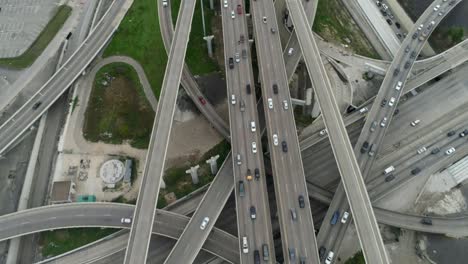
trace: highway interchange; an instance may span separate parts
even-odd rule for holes
[[[345,126],[361,119],[358,113],[346,117],[344,123],[339,112],[333,107],[334,101],[313,35],[306,20],[313,21],[317,0],[305,5],[309,10],[309,19],[300,3],[289,0],[287,3],[296,28],[287,45],[296,47],[294,56],[287,56],[280,44],[279,35],[272,32],[278,28],[273,2],[252,2],[255,44],[258,56],[269,151],[271,159],[283,253],[285,263],[295,263],[296,259],[312,263],[319,263],[318,250],[325,236],[336,239],[327,242],[327,250],[339,251],[340,242],[351,220],[330,235],[330,223],[324,220],[316,241],[310,205],[306,197],[304,208],[299,209],[298,196],[315,196],[307,186],[303,167],[304,151],[327,138],[311,135],[305,147],[298,141],[287,80],[291,69],[295,69],[301,57],[300,49],[305,49],[304,58],[322,109],[322,113],[338,164],[345,164],[339,171],[346,185],[351,171],[357,185],[345,188],[351,203],[351,214],[358,212],[355,222],[366,259],[372,263],[389,263],[370,204],[399,187],[383,187],[382,178],[366,179],[369,175],[381,173],[384,165],[373,164],[377,155],[370,156],[360,150],[365,140],[381,146],[396,107],[387,107],[398,81],[402,82],[392,104],[397,105],[403,91],[415,88],[430,80],[434,73],[440,74],[461,64],[465,59],[455,56],[414,78],[420,80],[412,86],[405,83],[413,64],[427,37],[443,17],[432,11],[436,4],[446,6],[445,15],[461,1],[436,1],[426,10],[402,44],[390,66],[372,108],[370,102],[365,124],[354,148],[354,156]],[[236,254],[226,258],[223,252],[214,250],[210,252],[233,263],[240,257],[240,263],[250,263],[255,257],[253,252],[266,244],[270,250],[270,259],[264,263],[275,263],[272,225],[265,171],[255,88],[245,10],[239,11],[233,6],[223,9],[223,26],[232,148],[232,161],[225,163],[191,220],[187,220],[178,235],[166,235],[174,238],[183,237],[172,250],[165,263],[181,263],[181,259],[193,262],[200,248],[210,246],[208,235],[234,186],[237,207],[238,247]],[[56,99],[82,72],[115,30],[132,1],[114,1],[103,19],[82,46],[47,83],[14,115],[0,126],[0,134],[5,135],[0,142],[1,153],[6,152],[8,148]],[[183,63],[195,1],[184,1],[179,16],[167,68],[146,165],[145,174],[162,175],[165,157],[179,83],[182,76],[182,83],[198,106],[202,108],[199,89],[186,78],[192,77]],[[135,210],[125,259],[126,263],[145,263],[154,218],[164,217],[164,213],[140,208],[155,208],[161,175],[150,178],[146,177]],[[109,211],[111,205],[106,205],[104,219],[85,208],[73,218],[71,214],[61,219],[60,224],[54,226],[55,216],[46,213],[50,226],[39,227],[32,221],[19,224],[21,231],[3,227],[4,232],[13,232],[5,238],[43,230],[76,226],[96,226],[123,227],[119,217]],[[411,179],[410,167],[420,163],[424,172],[436,171],[446,164],[432,156],[421,162],[419,155],[409,154],[409,148],[402,148],[397,155],[388,151],[395,163],[406,166],[401,178]],[[419,216],[408,215],[399,227],[428,232],[450,233],[464,219],[435,219],[432,227],[421,225]],[[445,129],[427,137],[425,143],[436,142],[442,146],[455,146],[457,150],[465,148],[458,138],[447,139]],[[346,212],[347,205],[343,190],[338,187],[325,219],[331,218],[335,211]],[[380,223],[393,224],[399,221],[395,212],[376,209],[376,215]],[[461,106],[453,110],[458,116],[447,129],[461,129],[465,110]],[[249,181],[246,173],[250,166],[260,169],[260,179]],[[231,70],[228,61],[235,53],[242,54],[242,50],[248,51]],[[224,136],[229,138],[223,122],[215,118],[212,123]],[[212,220],[204,233],[199,227],[199,222],[208,214]],[[250,253],[242,254],[243,233],[249,237]],[[204,202],[217,193],[223,197],[213,207]],[[239,182],[243,179],[247,193],[246,197],[240,197]],[[380,126],[375,133],[369,133],[370,127],[376,119]],[[172,35],[168,29],[165,39],[166,47],[170,46]],[[417,30],[419,24],[428,25],[435,20],[430,29]],[[208,103],[206,115],[218,117]],[[443,161],[463,157],[461,150]],[[80,217],[92,218],[88,224],[79,224]],[[252,220],[251,205],[256,204],[256,219]],[[251,84],[252,93],[246,93],[245,84]],[[246,41],[237,43],[240,34],[246,36]],[[258,125],[256,131],[251,132],[251,121]],[[124,217],[128,217],[132,209],[125,208]],[[357,137],[362,126],[355,124]],[[365,234],[361,231],[370,227],[373,231]],[[9,226],[19,226],[17,218]],[[196,243],[197,247],[188,247],[187,243]],[[295,33],[298,29],[301,33],[298,40]],[[234,185],[228,178],[234,174]],[[245,103],[245,111],[241,110],[241,102]],[[359,196],[351,197],[354,189]],[[236,103],[232,102],[231,95],[235,95]],[[117,14],[112,21],[109,14]],[[172,29],[172,22],[164,27]],[[410,37],[419,32],[417,39]],[[369,196],[364,185],[366,180]],[[256,151],[251,142],[256,142]],[[43,213],[41,208],[34,213]],[[406,181],[400,179],[399,186]],[[416,54],[409,58],[413,50]],[[238,153],[242,162],[238,163]],[[37,108],[32,106],[41,102]]]

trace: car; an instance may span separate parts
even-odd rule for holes
[[[377,121],[373,121],[370,127],[370,132],[374,132],[377,126]]]
[[[368,151],[369,147],[369,142],[367,141],[365,141],[362,146],[360,152],[362,153],[366,153]]]
[[[256,125],[255,121],[252,121],[250,122],[251,132],[256,132]]]
[[[436,147],[433,149],[432,148],[431,154],[436,154],[440,152],[440,148]]]
[[[250,168],[249,170],[248,168],[246,174],[246,178],[249,182],[250,181],[253,179],[251,172]]]
[[[393,23],[392,20],[388,19],[386,19],[386,22],[390,25],[394,24]]]
[[[265,25],[267,22],[267,17],[265,16],[263,16],[262,20]]]
[[[282,148],[283,152],[287,152],[288,150],[288,149],[286,141],[282,141]]]
[[[288,110],[289,109],[287,100],[283,100],[283,108],[284,110]]]
[[[416,175],[422,170],[418,167],[417,167],[415,168],[412,170],[411,169],[411,174]]]
[[[440,7],[440,5],[436,5],[433,9],[434,11],[438,11],[438,10]]]
[[[276,33],[276,29],[272,27],[271,29],[271,33],[274,34]]]
[[[395,86],[395,90],[400,91],[402,87],[403,86],[397,85]]]
[[[374,156],[377,146],[376,144],[371,144],[368,154],[370,156]]]
[[[233,69],[234,67],[234,60],[231,56],[228,61],[229,61],[228,64],[230,69]]]
[[[411,64],[408,60],[404,65],[404,68],[407,69],[411,66]]]
[[[319,256],[319,260],[322,261],[323,261],[325,257],[326,249],[324,246],[320,246],[319,251],[318,249]]]
[[[251,85],[250,84],[246,84],[246,92],[247,94],[251,94]]]
[[[339,218],[339,214],[340,215],[339,211],[335,211],[330,222],[331,225],[335,225],[337,222]]]
[[[273,134],[272,138],[273,136],[273,142],[274,146],[278,146],[278,135],[277,134]]]
[[[235,13],[233,9],[231,12],[231,18],[234,19],[235,19]]]
[[[427,148],[425,147],[420,147],[422,148],[418,149],[417,154],[421,154],[425,152],[426,150],[427,152]]]
[[[203,219],[201,224],[200,227],[201,230],[204,230],[208,224],[210,220],[209,217],[204,217],[204,219]]]
[[[258,250],[255,250],[254,253],[254,264],[260,264],[260,255]]]
[[[384,117],[381,122],[380,125],[381,127],[385,127],[387,122],[387,117]]]
[[[345,211],[343,214],[342,218],[341,219],[341,223],[344,223],[342,224],[346,223],[349,217],[349,212]]]
[[[387,175],[394,171],[395,171],[395,167],[394,166],[390,166],[386,168],[383,173],[385,175]]]
[[[429,217],[426,216],[421,219],[421,223],[425,225],[432,225],[432,219]]]
[[[290,57],[293,53],[294,51],[294,48],[289,48],[288,50],[288,54]]]
[[[395,22],[395,26],[399,29],[401,28],[401,24],[399,22]]]
[[[445,12],[444,11],[440,11],[438,14],[438,16],[442,16]]]
[[[453,147],[449,148],[445,153],[446,155],[450,155],[455,152],[455,148]]]
[[[244,183],[241,179],[241,181],[239,181],[239,195],[240,197],[244,197],[245,196],[245,192]]]
[[[247,254],[249,252],[248,243],[247,237],[244,236],[242,242],[243,240],[242,246],[242,250],[244,254]]]
[[[256,210],[255,206],[251,206],[250,209],[250,216],[252,220],[256,219]]]
[[[268,246],[267,244],[263,244],[262,246],[263,258],[264,261],[268,261],[269,259],[269,251]]]
[[[305,206],[305,202],[304,197],[303,195],[299,195],[298,198],[299,207],[302,208],[306,207]]]
[[[131,224],[132,220],[131,218],[121,218],[121,223],[124,224]]]
[[[420,24],[417,29],[419,31],[421,31],[423,29],[424,25],[425,24]]]
[[[394,114],[394,116],[399,115],[397,114],[401,111],[399,109],[395,109]]]
[[[242,53],[242,58],[245,59],[247,58],[247,53],[246,49],[242,49],[241,55]]]
[[[273,84],[272,86],[273,92],[274,94],[278,94],[278,88],[277,84]]]
[[[290,261],[294,263],[296,258],[295,249],[296,248],[288,248],[289,257]]]
[[[414,51],[412,51],[410,55],[410,58],[415,59],[416,57],[416,52]]]
[[[418,37],[418,33],[416,32],[412,35],[412,39],[416,39]]]
[[[267,101],[268,101],[268,105],[269,109],[273,109],[273,102],[272,98],[268,98]]]
[[[388,104],[390,107],[394,105],[396,99],[393,97],[391,97]]]
[[[163,7],[167,7],[168,5],[168,4],[167,0],[162,0]]]
[[[387,103],[387,99],[384,98],[381,102],[381,106],[384,107]]]
[[[296,220],[297,219],[297,215],[296,210],[295,208],[291,208],[290,211],[292,220]]]
[[[237,160],[237,165],[240,166],[242,164],[241,159],[241,155],[239,154],[238,153],[236,158]]]
[[[435,24],[435,21],[431,21],[428,26],[427,29],[429,30],[433,28]]]
[[[224,0],[223,3],[224,8],[227,8],[228,6],[228,1],[226,0]]]
[[[242,34],[241,33],[239,43],[244,43],[245,39],[245,36]]]
[[[393,180],[395,177],[393,174],[388,175],[385,179],[385,182],[389,182]]]
[[[452,130],[453,131],[449,131],[447,134],[448,137],[450,137],[454,135],[455,135],[456,132]]]
[[[400,70],[401,69],[398,68],[394,69],[394,71],[393,75],[396,76],[399,74]]]
[[[464,137],[466,134],[465,135],[464,131],[463,131],[459,133],[459,137]]]
[[[319,134],[321,136],[325,136],[327,133],[327,129],[324,129],[320,131]]]
[[[410,123],[411,126],[414,127],[418,125],[421,121],[418,119],[419,120],[415,120]]]
[[[239,15],[242,14],[243,10],[242,11],[242,6],[243,5],[239,4],[237,6],[237,12]]]
[[[368,108],[366,107],[364,107],[360,109],[359,112],[360,114],[364,114],[364,113],[368,112]]]
[[[408,45],[405,49],[405,53],[408,53],[410,51],[410,47]]]
[[[255,153],[253,154],[257,153],[257,147],[256,142],[253,142],[251,143],[252,147],[252,153]]]
[[[36,102],[32,107],[33,110],[35,110],[43,103],[41,102]]]
[[[203,97],[199,96],[198,98],[200,102],[202,105],[206,105],[206,101]]]
[[[236,104],[236,97],[233,93],[231,96],[231,104],[234,105]]]
[[[327,256],[326,261],[325,259],[325,264],[331,264],[333,260],[334,254],[334,252],[332,251],[330,251]]]
[[[254,173],[255,179],[258,180],[260,179],[260,173],[258,168],[255,168]]]
[[[245,104],[244,100],[241,100],[240,103],[240,111],[243,112],[245,111]]]
[[[239,53],[235,53],[235,62],[238,63],[240,62],[240,54]]]

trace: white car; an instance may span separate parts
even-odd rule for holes
[[[268,98],[267,102],[268,100],[268,107],[271,109],[273,109],[273,102],[272,98]]]
[[[324,129],[320,131],[319,134],[321,136],[325,136],[327,133],[327,131],[328,130]]]
[[[326,261],[325,259],[325,264],[331,264],[333,260],[334,254],[334,252],[332,251],[330,251],[327,256]]]
[[[252,132],[256,132],[256,126],[255,121],[251,121],[250,126],[251,126],[251,130]]]
[[[415,120],[410,123],[411,126],[414,127],[420,123],[421,122],[418,118],[418,120]]]
[[[247,237],[244,236],[243,238],[243,242],[242,249],[243,253],[246,254],[249,252],[248,245]]]
[[[257,147],[256,142],[252,142],[252,151],[253,153],[257,153]]]
[[[349,214],[346,210],[343,214],[341,221],[341,223],[344,223],[342,224],[346,223],[349,217]]]
[[[446,155],[450,155],[455,152],[455,148],[453,147],[449,148],[445,153]]]
[[[267,17],[265,16],[264,15],[262,19],[263,23],[265,23],[266,25],[267,21]]]
[[[421,147],[423,148],[418,149],[417,154],[421,154],[427,150],[427,148],[425,147]]]
[[[231,104],[234,105],[236,104],[236,98],[234,94],[232,94],[231,97]]]
[[[239,53],[235,53],[235,59],[236,63],[239,63],[240,61],[240,54]]]
[[[385,117],[384,117],[381,122],[380,125],[381,127],[385,127],[387,122],[387,118]]]
[[[130,224],[132,221],[132,219],[130,218],[121,218],[121,223],[124,224]]]
[[[288,54],[290,57],[293,53],[294,51],[294,48],[289,48],[288,50]]]
[[[162,0],[163,7],[167,7],[168,5],[168,4],[167,0]]]
[[[231,18],[234,19],[235,19],[235,13],[232,9],[231,14]]]
[[[393,106],[395,102],[395,98],[393,97],[391,97],[388,104],[389,106]]]
[[[272,138],[273,136],[273,144],[276,146],[278,146],[278,135],[277,134],[273,134]]]
[[[288,110],[289,106],[288,108],[288,104],[287,100],[284,100],[283,102],[283,106],[284,110]]]
[[[224,0],[224,8],[227,8],[228,7],[228,3],[227,0]]]
[[[210,219],[207,217],[205,217],[202,222],[200,226],[200,229],[203,230],[204,230],[209,222]]]
[[[368,108],[366,107],[364,107],[360,109],[359,112],[360,114],[364,114],[364,113],[368,112]]]

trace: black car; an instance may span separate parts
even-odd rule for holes
[[[383,99],[381,103],[382,108],[383,107],[387,104],[387,100],[385,99]]]
[[[318,254],[319,252],[319,257],[320,261],[323,261],[325,257],[326,249],[325,247],[321,246],[319,249]]]
[[[396,68],[394,71],[393,75],[396,76],[399,74],[400,70],[399,68]]]
[[[274,94],[278,94],[278,88],[277,84],[273,84],[273,86],[272,86]]]
[[[246,85],[246,90],[247,94],[251,94],[251,85],[249,84]]]
[[[254,263],[256,264],[260,264],[260,255],[258,250],[255,250],[254,253]]]
[[[418,37],[418,33],[416,32],[412,35],[412,39],[416,39]]]
[[[412,51],[410,55],[410,58],[415,59],[416,57],[416,52],[414,51]]]
[[[298,200],[300,208],[304,208],[305,206],[304,196],[303,195],[299,195]]]
[[[432,225],[432,220],[431,218],[426,216],[427,217],[424,217],[421,219],[421,223],[427,225]]]
[[[393,174],[391,174],[389,175],[385,178],[386,183],[387,182],[388,182],[392,181],[395,177]]]
[[[389,25],[392,25],[394,23],[389,19],[386,20]]]
[[[260,173],[258,168],[255,168],[254,173],[255,179],[258,180],[260,179]]]
[[[398,114],[400,110],[399,109],[395,109],[394,114],[395,115],[397,115]]]
[[[369,142],[367,141],[365,141],[362,146],[360,151],[361,151],[362,154],[366,153],[368,151],[369,147]]]
[[[455,135],[456,132],[452,130],[453,131],[449,131],[447,134],[448,137],[450,137],[454,135]]]
[[[411,65],[412,64],[408,61],[407,61],[404,66],[405,69],[408,69]]]
[[[229,64],[229,68],[232,69],[234,69],[234,60],[231,56],[229,59],[229,63],[227,64]]]
[[[32,109],[35,110],[43,103],[41,102],[37,102],[33,105]]]
[[[251,206],[250,209],[250,215],[252,220],[256,219],[256,210],[255,206]]]
[[[395,22],[395,26],[399,29],[401,26],[399,22]]]
[[[436,154],[440,152],[440,148],[436,147],[433,149],[432,148],[431,154]]]
[[[408,53],[410,51],[410,47],[408,45],[405,49],[405,53]]]
[[[288,150],[288,149],[286,141],[282,141],[282,148],[283,152],[287,152]]]
[[[416,175],[422,170],[418,167],[414,168],[411,172],[411,174]]]

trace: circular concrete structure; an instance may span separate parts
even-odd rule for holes
[[[114,159],[113,160],[109,160],[103,163],[100,169],[100,176],[104,183],[109,184],[114,184],[118,182],[123,179],[125,168],[124,163],[118,160]]]

